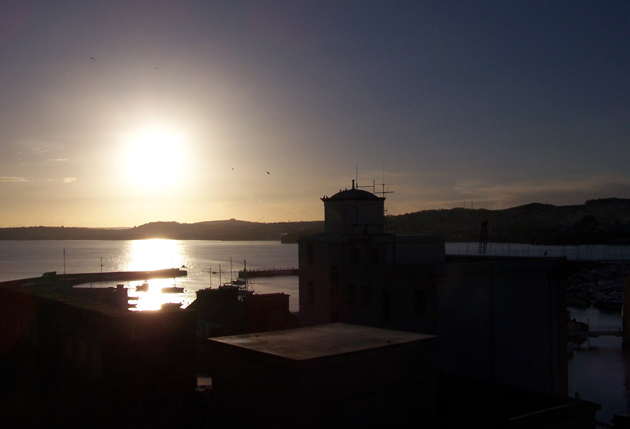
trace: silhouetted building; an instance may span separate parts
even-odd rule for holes
[[[209,372],[212,377],[213,391],[208,426],[235,427],[247,426],[285,428],[354,427],[370,428],[395,427],[449,428],[482,427],[517,428],[548,428],[595,429],[598,405],[571,398],[519,389],[438,373],[437,338],[429,335],[337,323],[287,330],[207,339]]]
[[[211,372],[213,383],[212,423],[222,427],[239,427],[243,426],[297,428],[342,427],[401,427],[411,424],[418,427],[436,428],[437,404],[436,338],[428,335],[340,324],[331,324],[314,327],[207,339],[212,361]]]
[[[433,235],[397,235],[385,232],[384,199],[364,190],[351,188],[322,199],[325,209],[325,232],[299,239],[299,278],[300,319],[303,326],[310,326],[338,322],[429,334],[438,336],[438,369],[445,373],[542,392],[567,395],[566,299],[566,283],[564,273],[565,258],[446,257],[443,237]]]
[[[197,311],[197,337],[202,338],[295,328],[299,326],[299,318],[289,311],[289,295],[284,293],[258,294],[252,293],[244,296],[240,296],[238,287],[220,287],[215,289],[210,288],[197,291],[197,299],[186,308]]]
[[[195,312],[184,310],[138,312],[129,310],[114,298],[120,291],[68,293],[66,285],[56,285],[47,278],[25,281],[5,282],[0,285],[0,409],[3,423],[9,427],[34,427],[127,426],[144,425],[148,426],[175,425],[195,415],[196,363]]]

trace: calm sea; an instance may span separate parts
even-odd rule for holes
[[[610,423],[614,414],[623,415],[630,415],[630,350],[621,348],[621,337],[604,336],[591,339],[579,348],[574,348],[573,353],[568,362],[569,376],[569,395],[573,397],[577,391],[582,399],[600,404],[602,408],[597,414],[598,421]],[[589,322],[592,328],[621,325],[621,313],[604,311],[592,307],[584,309],[569,308],[571,318],[575,317],[578,321]]]
[[[138,296],[138,309],[158,308],[162,302],[179,302],[185,307],[193,301],[197,290],[211,286],[216,287],[235,277],[246,262],[248,269],[267,268],[292,268],[298,266],[297,245],[255,241],[244,242],[156,240],[135,240],[131,241],[0,241],[0,281],[40,276],[45,272],[53,271],[65,273],[151,270],[185,266],[189,276],[176,279],[152,280],[148,293],[136,293],[133,288],[141,282],[130,282],[130,296]],[[630,414],[630,353],[621,349],[621,339],[616,337],[602,337],[592,339],[579,350],[575,350],[569,361],[569,392],[572,397],[578,391],[581,398],[601,404],[603,409],[598,413],[598,421],[610,422],[614,414]],[[629,259],[630,246],[535,246],[489,243],[486,254],[524,256],[565,256],[571,259]],[[257,293],[283,292],[290,294],[290,311],[298,311],[298,276],[254,279],[251,285]],[[620,312],[607,313],[593,308],[585,309],[570,309],[571,316],[594,325],[621,325]],[[478,245],[474,243],[447,243],[447,253],[478,254]],[[174,284],[185,288],[182,294],[150,293]],[[113,284],[99,284],[85,287],[113,286]]]

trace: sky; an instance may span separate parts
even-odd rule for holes
[[[54,1],[8,0],[0,4],[0,227],[31,226],[128,227],[156,221],[195,222],[233,218],[259,222],[323,220],[322,197],[352,186],[353,179],[364,189],[385,194],[388,215],[456,207],[502,209],[535,202],[559,205],[582,204],[591,198],[630,198],[630,2],[625,0],[401,1],[264,1],[160,0]]]

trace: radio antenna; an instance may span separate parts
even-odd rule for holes
[[[384,199],[386,194],[393,193],[393,191],[389,191],[389,184],[385,184],[385,180],[384,165],[383,168],[383,174],[382,172],[383,179],[382,183],[378,184],[377,185],[374,179],[372,185],[359,186],[358,181],[358,166],[357,166],[355,182],[355,188],[359,189],[360,188],[367,188],[372,190],[372,193],[377,194],[377,192],[381,193],[381,194]],[[382,188],[381,192],[377,191],[377,186]]]

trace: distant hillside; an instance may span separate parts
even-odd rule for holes
[[[242,221],[232,219],[230,220],[201,222],[190,224],[181,224],[174,222],[155,222],[136,227],[128,231],[131,238],[162,238],[181,239],[238,241],[243,240],[281,240],[285,234],[310,235],[323,229],[323,221],[299,222],[263,223]]]
[[[582,205],[560,206],[535,203],[503,210],[467,209],[461,208],[438,210],[431,210],[388,217],[390,231],[400,234],[435,233],[443,235],[447,241],[478,241],[482,222],[488,221],[488,241],[549,244],[630,243],[630,199],[606,199],[590,200]]]
[[[285,236],[291,236],[310,235],[323,229],[323,221],[301,222],[261,223],[233,220],[210,221],[189,224],[173,222],[154,222],[132,228],[122,229],[53,227],[41,227],[0,228],[0,240],[123,240],[157,238],[188,240],[223,240],[228,241],[251,240],[275,240],[279,241]]]
[[[503,210],[467,209],[461,208],[423,211],[386,217],[388,231],[400,234],[440,234],[448,241],[478,241],[481,223],[488,221],[488,241],[533,243],[544,244],[630,243],[630,199],[605,199],[591,200],[582,205],[562,206],[535,203]],[[269,240],[293,242],[299,237],[323,231],[324,221],[265,223],[250,222],[231,219],[185,224],[174,222],[155,222],[128,229],[49,227],[0,228],[0,240],[118,240],[160,238],[188,240]]]

